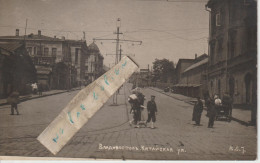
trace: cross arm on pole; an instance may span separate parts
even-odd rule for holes
[[[122,40],[120,39],[119,41],[132,42],[136,42],[140,43],[141,46],[142,42],[142,41],[129,40],[124,40],[126,39]]]
[[[93,38],[94,42],[96,40],[114,40],[114,41],[118,39],[99,39]]]

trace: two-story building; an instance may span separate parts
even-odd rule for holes
[[[103,62],[104,58],[101,54],[99,49],[97,45],[93,42],[88,47],[88,54],[86,59],[85,60],[85,79],[88,83],[92,82],[97,78],[104,72],[103,67]]]
[[[210,25],[209,48],[208,86],[210,95],[219,94],[221,98],[224,92],[228,92],[233,99],[233,104],[256,104],[257,88],[257,15],[256,0],[209,0],[206,6],[210,14]]]
[[[65,37],[60,38],[54,37],[43,36],[40,30],[38,30],[38,34],[31,34],[24,36],[19,36],[19,29],[16,29],[16,33],[15,36],[0,36],[0,42],[24,42],[27,50],[29,54],[32,59],[37,71],[37,77],[38,83],[41,83],[45,89],[69,89],[78,85],[84,80],[84,60],[87,53],[87,48],[86,41],[78,40],[80,41],[72,40],[66,40]]]
[[[179,90],[181,94],[192,97],[198,97],[203,98],[208,93],[207,86],[207,74],[208,60],[208,56],[205,54],[195,58],[194,63],[184,70],[181,75],[181,78],[178,85],[176,86],[179,86]]]
[[[0,98],[5,98],[9,96],[11,92],[15,90],[16,89],[21,93],[19,94],[24,94],[29,93],[30,89],[27,89],[29,85],[27,85],[28,83],[37,81],[36,80],[36,70],[29,55],[28,54],[26,49],[24,43],[6,42],[8,43],[0,43]]]

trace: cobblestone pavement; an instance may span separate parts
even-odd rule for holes
[[[247,127],[238,123],[233,121],[230,123],[222,121],[216,121],[213,129],[207,128],[208,119],[204,111],[201,120],[201,126],[195,126],[191,119],[193,106],[150,89],[142,89],[147,99],[145,104],[153,93],[156,97],[158,109],[157,121],[155,129],[145,128],[134,128],[129,125],[128,121],[133,116],[129,114],[130,106],[127,102],[127,97],[129,93],[130,84],[125,84],[118,96],[118,106],[111,106],[112,102],[112,97],[71,140],[57,155],[57,157],[97,158],[116,159],[140,159],[145,160],[149,159],[164,160],[251,160],[256,158],[256,150],[257,146],[256,135],[256,128],[252,126]],[[60,112],[78,91],[73,92],[45,97],[24,102],[18,105],[21,115],[10,116],[10,107],[5,105],[0,107],[0,156],[20,156],[43,157],[55,157],[35,139]]]

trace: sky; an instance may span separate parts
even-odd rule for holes
[[[20,29],[20,35],[25,35],[26,18],[27,20],[27,34],[34,33],[36,34],[38,30],[41,30],[43,35],[52,37],[56,36],[60,38],[64,35],[66,39],[72,39],[79,40],[83,38],[83,31],[85,31],[88,46],[93,42],[93,38],[106,39],[116,39],[115,33],[117,26],[117,19],[120,18],[120,30],[123,34],[120,35],[120,39],[142,41],[142,44],[130,42],[124,42],[120,43],[122,47],[122,54],[130,55],[140,66],[140,68],[147,68],[148,64],[151,66],[153,61],[164,58],[168,59],[176,64],[180,58],[194,58],[196,54],[200,55],[208,52],[209,18],[209,13],[205,9],[206,0],[112,0],[0,0],[0,36],[15,35],[15,29]],[[101,40],[96,40],[95,42],[99,48],[101,53],[104,57],[104,64],[109,67],[113,66],[115,59],[115,55],[106,55],[109,54],[115,54],[116,48],[115,41]]]

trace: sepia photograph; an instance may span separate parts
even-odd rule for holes
[[[257,0],[0,0],[0,161],[21,159],[58,160],[66,159],[75,160],[187,160],[256,160],[258,151],[257,112]]]

